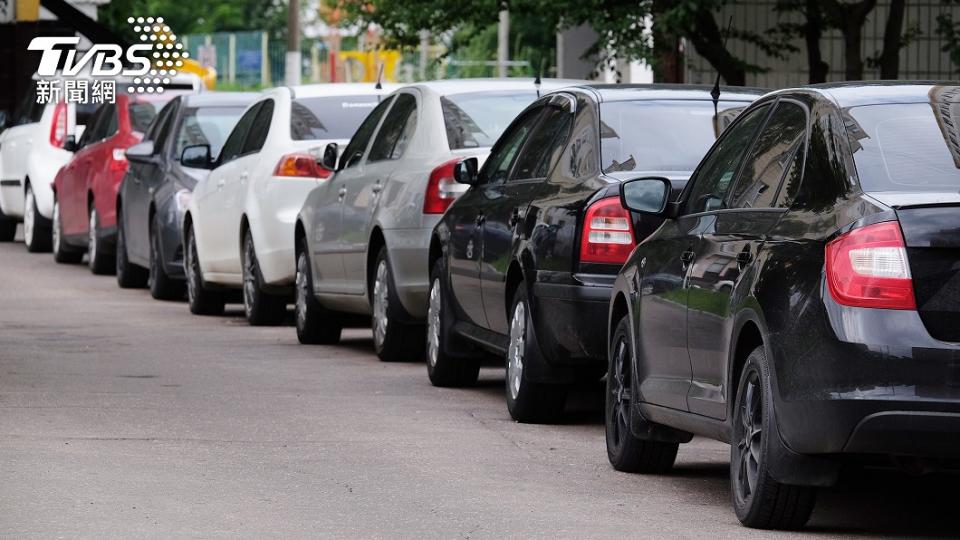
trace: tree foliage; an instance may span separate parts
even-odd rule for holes
[[[182,0],[112,0],[109,4],[101,7],[98,11],[99,20],[112,28],[123,36],[133,40],[135,36],[126,21],[129,16],[162,16],[177,34],[204,33],[223,31],[266,30],[275,38],[283,38],[286,33],[286,0],[196,0],[186,3]]]

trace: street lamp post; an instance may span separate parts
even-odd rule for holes
[[[287,85],[294,86],[301,84],[301,61],[300,38],[299,11],[299,0],[289,0],[288,9],[288,24],[287,51],[285,57],[285,81]]]

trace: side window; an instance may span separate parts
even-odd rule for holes
[[[82,148],[98,139],[94,139],[97,131],[97,126],[101,117],[102,117],[108,106],[104,105],[99,107],[90,118],[78,142],[78,147]]]
[[[770,105],[763,105],[749,112],[726,131],[721,139],[705,159],[694,178],[685,204],[685,213],[689,214],[722,209],[730,188],[743,157],[748,149],[756,131],[766,117],[770,109]]]
[[[241,154],[242,149],[244,145],[244,140],[260,108],[260,104],[256,104],[245,112],[231,132],[223,146],[218,163],[221,164],[231,161]]]
[[[506,181],[512,165],[528,135],[532,130],[541,116],[544,107],[539,107],[528,111],[501,136],[484,166],[482,177],[484,183],[493,184],[500,184]]]
[[[255,152],[259,152],[262,148],[267,138],[271,124],[274,107],[274,102],[271,98],[263,102],[250,128],[250,132],[243,145],[243,149],[241,154],[247,154]]]
[[[549,105],[545,110],[541,121],[534,132],[528,139],[521,152],[513,171],[510,181],[515,181],[547,177],[550,165],[555,162],[556,153],[562,150],[568,138],[573,115],[567,109]]]
[[[766,125],[760,133],[744,164],[743,168],[734,190],[730,205],[733,208],[763,208],[772,206],[783,179],[794,162],[794,157],[805,141],[806,137],[807,116],[804,109],[798,104],[782,100],[777,106]]]
[[[394,98],[388,98],[371,111],[371,112],[361,124],[342,153],[341,158],[341,169],[350,167],[358,163],[362,158],[368,144],[375,131],[380,119],[383,115]]]
[[[118,114],[116,105],[112,104],[108,106],[108,110],[104,113],[105,115],[101,120],[102,124],[102,128],[98,134],[98,140],[100,140],[111,137],[117,133],[118,129]]]
[[[387,115],[375,139],[368,158],[370,162],[386,160],[395,160],[401,157],[415,130],[417,119],[417,110],[416,99],[413,95],[404,93],[397,96],[395,103]]]
[[[158,133],[161,128],[163,123],[166,122],[175,105],[180,99],[175,99],[162,108],[155,118],[151,123],[145,133],[143,140],[155,141]]]
[[[154,153],[160,153],[167,143],[176,120],[176,113],[171,109],[165,117],[161,119],[161,121],[157,127],[154,142]],[[176,159],[180,159],[178,155]]]

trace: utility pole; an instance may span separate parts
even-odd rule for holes
[[[301,84],[301,66],[302,68],[300,45],[299,4],[299,0],[288,0],[288,25],[287,48],[285,59],[285,81],[288,86],[295,86]]]
[[[509,49],[509,11],[503,8],[499,13],[498,37],[497,58],[497,77],[507,77],[508,73]]]

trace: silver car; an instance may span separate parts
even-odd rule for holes
[[[513,119],[542,93],[583,81],[516,79],[476,79],[426,82],[405,87],[389,95],[371,112],[342,152],[328,147],[324,160],[328,167],[336,168],[335,176],[309,193],[296,223],[296,308],[298,337],[302,343],[337,343],[343,326],[372,315],[375,348],[381,360],[419,359],[423,353],[425,332],[421,330],[426,316],[429,275],[427,263],[431,232],[445,210],[466,187],[455,183],[452,169],[462,159],[477,156],[482,163],[491,147]]]

